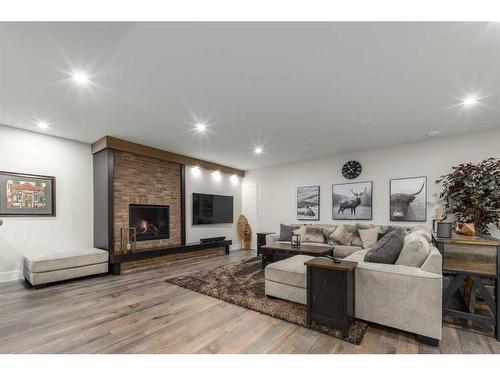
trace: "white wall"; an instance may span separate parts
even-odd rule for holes
[[[203,238],[225,236],[234,242],[230,249],[240,248],[236,227],[236,222],[238,217],[241,213],[241,178],[232,176],[221,172],[218,176],[211,171],[186,166],[186,242],[196,242]],[[230,224],[196,225],[192,225],[192,193],[199,193],[225,195],[234,197],[233,205],[234,223]]]
[[[481,132],[446,138],[438,138],[396,146],[357,152],[279,166],[248,171],[244,178],[244,183],[256,183],[258,187],[258,231],[279,231],[279,223],[296,223],[296,190],[298,186],[320,185],[320,223],[332,223],[332,184],[348,182],[341,174],[342,165],[348,160],[359,160],[363,169],[361,175],[352,182],[373,181],[373,221],[366,221],[384,225],[389,223],[389,179],[394,178],[418,176],[427,176],[427,218],[429,226],[432,221],[436,206],[437,196],[442,189],[434,183],[438,177],[451,171],[451,167],[463,162],[478,162],[489,157],[500,157],[500,128],[492,131]],[[494,231],[495,236],[500,235],[500,231]]]
[[[4,223],[0,228],[0,281],[21,278],[22,265],[21,260],[23,255],[36,251],[49,251],[55,249],[91,247],[93,241],[92,220],[92,161],[90,145],[20,130],[0,125],[0,170],[5,171],[56,176],[56,217],[2,217]]]

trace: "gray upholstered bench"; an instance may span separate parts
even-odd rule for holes
[[[108,261],[109,255],[107,251],[94,248],[59,251],[54,251],[29,255],[24,257],[23,266],[24,277],[33,287],[38,288],[46,286],[46,284],[54,282],[92,275],[103,274],[108,272]]]

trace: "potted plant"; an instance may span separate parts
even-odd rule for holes
[[[440,193],[440,197],[443,201],[444,212],[446,216],[453,215],[458,221],[466,223],[474,223],[476,230],[483,235],[491,235],[488,226],[492,224],[500,229],[500,159],[493,158],[489,158],[477,164],[469,163],[461,164],[452,168],[452,172],[446,175],[441,176],[435,183],[442,184],[444,190]]]

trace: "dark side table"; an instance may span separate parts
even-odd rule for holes
[[[262,246],[266,245],[266,236],[270,234],[274,234],[276,232],[258,232],[257,234],[256,232],[257,238],[257,254],[258,256],[262,253],[261,248]]]
[[[336,263],[329,258],[317,257],[303,263],[307,266],[307,325],[311,327],[312,321],[346,331],[348,331],[354,317],[354,272],[358,262],[341,261],[341,263]]]

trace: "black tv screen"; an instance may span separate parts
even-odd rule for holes
[[[233,223],[233,196],[212,195],[208,194],[193,193],[193,225],[228,223]]]

